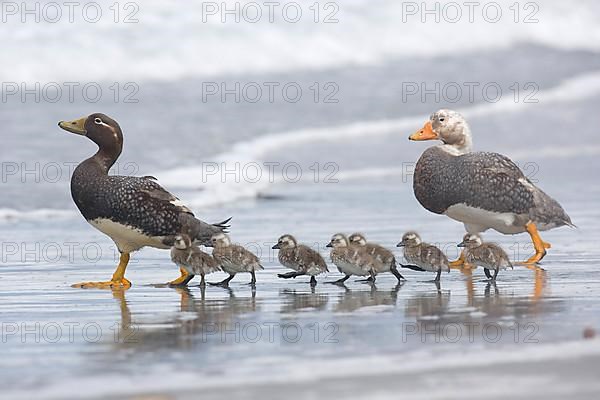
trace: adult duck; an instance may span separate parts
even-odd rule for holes
[[[59,122],[59,127],[69,132],[84,136],[95,143],[99,148],[96,154],[79,164],[74,171],[71,180],[71,192],[73,200],[86,221],[112,239],[120,252],[120,261],[111,279],[104,282],[86,282],[73,285],[82,288],[130,288],[131,282],[124,277],[131,253],[147,246],[163,249],[168,249],[172,246],[177,235],[186,234],[197,243],[210,245],[211,236],[226,230],[228,220],[212,225],[195,218],[194,214],[173,195],[160,186],[153,177],[113,176],[108,172],[121,154],[123,146],[123,135],[119,123],[100,112],[77,120]],[[186,269],[180,268],[181,277],[169,283],[179,285],[188,281],[190,277]]]
[[[408,138],[414,141],[440,140],[443,144],[429,148],[423,152],[416,165],[413,178],[413,187],[416,198],[423,207],[436,214],[443,214],[464,224],[466,231],[471,234],[477,234],[491,228],[503,234],[529,233],[536,253],[524,262],[530,264],[538,263],[546,254],[546,250],[552,246],[541,238],[539,232],[566,225],[573,226],[569,217],[559,203],[540,189],[530,181],[513,161],[501,154],[489,152],[472,152],[472,141],[470,129],[464,118],[457,112],[443,109],[434,113],[421,129]],[[452,263],[452,266],[462,266],[464,262],[464,251],[458,260]]]

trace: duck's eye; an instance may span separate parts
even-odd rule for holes
[[[94,122],[99,125],[103,123],[101,119],[99,118],[95,118]]]
[[[439,120],[439,122],[444,122],[445,120],[445,118],[444,117],[440,117]]]

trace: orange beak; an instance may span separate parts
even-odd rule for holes
[[[427,122],[422,129],[418,131],[410,136],[409,135],[409,140],[418,141],[432,140],[437,139],[439,138],[436,132],[433,130],[431,122]]]

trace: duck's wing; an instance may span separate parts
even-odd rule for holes
[[[259,267],[262,269],[259,258],[253,253],[240,245],[234,244],[230,246],[232,255],[235,263],[242,266],[246,268]]]
[[[461,204],[493,212],[502,213],[528,214],[530,209],[535,206],[533,193],[531,189],[535,187],[524,175],[517,165],[507,157],[497,153],[485,152],[476,152],[462,155],[453,159],[453,167],[446,172],[455,174],[454,185],[449,186],[450,194],[450,205]]]
[[[512,264],[507,254],[501,246],[495,243],[487,243],[487,246],[491,248],[490,252],[495,253],[494,257],[494,261],[502,268],[512,268]]]
[[[445,254],[438,248],[432,245],[425,243],[421,246],[421,253],[420,257],[422,261],[430,265],[434,266],[438,266],[440,265],[444,267],[448,266],[448,260]]]
[[[456,158],[455,169],[463,179],[453,192],[456,202],[490,211],[501,213],[511,213],[526,216],[540,225],[541,230],[563,225],[572,225],[569,217],[559,203],[536,186],[511,159],[501,154],[489,152],[477,152],[466,154]]]
[[[186,206],[182,203],[180,199],[169,192],[156,182],[156,178],[151,176],[140,178],[142,181],[140,184],[142,187],[141,191],[146,193],[152,199],[158,201],[165,202],[176,208],[174,209],[180,213],[188,214],[194,218],[194,213]],[[226,232],[230,226],[229,223],[232,218],[225,219],[227,220],[208,225],[217,229],[211,229],[215,234],[221,232]]]
[[[317,252],[309,247],[304,245],[299,245],[297,248],[298,259],[302,264],[302,270],[306,271],[312,267],[313,265],[318,267],[324,271],[328,271],[327,265],[325,261],[321,255]]]
[[[192,246],[191,250],[191,254],[190,258],[205,270],[206,273],[209,273],[222,270],[219,264],[210,254],[203,251],[196,246]]]
[[[387,262],[394,263],[395,266],[396,260],[395,255],[390,250],[385,247],[378,244],[370,244],[370,245],[373,249],[371,253],[370,254],[374,256],[381,261],[385,263]]]
[[[152,179],[143,177],[117,176],[108,176],[93,198],[93,206],[89,207],[95,217],[106,218],[118,223],[138,229],[151,236],[162,236],[180,233],[181,224],[179,220],[180,214],[186,214],[193,218],[193,213],[174,196]]]
[[[166,190],[160,185],[156,182],[156,178],[150,176],[139,178],[140,192],[146,193],[152,200],[166,202],[174,206],[180,212],[187,213],[193,216],[193,212],[186,206],[181,202],[181,200]]]
[[[227,229],[227,221],[212,225],[196,219],[192,211],[175,196],[166,190],[151,177],[109,176],[107,183],[107,190],[103,190],[102,210],[103,216],[119,223],[133,227],[140,230],[149,236],[158,237],[164,237],[164,243],[170,247],[174,235],[185,233],[202,244],[208,244],[212,236]]]
[[[476,152],[455,156],[444,150],[442,146],[435,146],[426,150],[422,155],[416,165],[413,184],[415,195],[422,206],[432,212],[439,214],[447,213],[449,208],[453,206],[466,206],[490,211],[526,213],[533,204],[533,195],[521,181],[527,182],[522,172],[515,163],[508,158],[498,153]],[[468,212],[473,210],[463,210]]]

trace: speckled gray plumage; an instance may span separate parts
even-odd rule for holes
[[[380,245],[373,243],[367,243],[364,247],[366,253],[371,256],[375,258],[378,262],[375,264],[377,273],[385,272],[389,272],[391,268],[397,267],[397,264],[395,256],[391,251]]]
[[[542,230],[571,224],[570,219],[558,202],[531,183],[511,160],[501,154],[486,152],[477,152],[458,155],[450,154],[439,145],[426,150],[419,159],[415,168],[413,183],[415,196],[422,206],[434,213],[441,214],[453,205],[461,204],[499,213],[516,213],[520,220],[514,222],[523,226],[530,220],[541,225]]]
[[[305,245],[299,244],[297,246],[290,248],[283,248],[279,250],[278,259],[282,265],[295,271],[309,275],[317,275],[329,271],[326,263],[322,256],[319,253]]]
[[[196,246],[192,246],[186,249],[178,249],[174,247],[171,250],[171,260],[177,265],[184,268],[189,274],[196,275],[207,275],[214,272],[220,271],[219,263],[210,255],[202,251]]]
[[[404,257],[409,264],[413,264],[427,271],[435,272],[442,271],[449,271],[449,263],[447,257],[441,250],[434,246],[424,242],[417,245],[405,246],[404,249]]]
[[[500,246],[494,243],[484,243],[475,247],[467,247],[465,250],[465,261],[470,264],[493,270],[499,269],[501,270],[513,267],[507,254]]]
[[[214,248],[212,253],[213,257],[226,273],[233,275],[237,273],[257,271],[264,269],[258,257],[240,245],[230,244],[231,245],[223,246],[219,245]]]
[[[123,140],[120,126],[109,117],[103,114],[92,114],[86,121],[87,137],[99,146],[98,152],[92,157],[84,161],[75,169],[71,181],[71,194],[76,205],[87,221],[108,220],[137,230],[149,237],[157,237],[163,240],[164,248],[171,247],[174,235],[185,233],[201,244],[208,244],[212,236],[226,229],[226,222],[213,225],[208,224],[195,218],[193,213],[186,207],[178,203],[178,199],[159,185],[152,177],[111,176],[107,174],[121,153]],[[97,127],[91,122],[98,117],[113,130],[109,132],[106,127]],[[129,247],[135,250],[140,247],[131,242]]]
[[[371,270],[375,271],[378,267],[377,264],[381,264],[373,257],[368,255],[364,247],[349,245],[351,246],[335,247],[331,250],[330,255],[331,261],[335,264],[338,269],[338,271],[346,275],[352,275],[363,276],[370,275]]]

